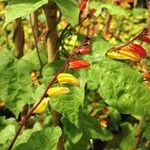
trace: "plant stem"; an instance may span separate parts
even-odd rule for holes
[[[54,60],[56,57],[58,45],[58,41],[57,26],[57,20],[58,22],[57,15],[57,8],[56,4],[52,1],[48,1],[50,2],[44,6],[44,10],[46,18],[47,26],[47,30],[48,30],[46,38],[47,42],[48,59],[49,64],[50,62],[54,61]]]
[[[18,19],[15,19],[13,23],[14,29],[13,42],[14,40],[16,51],[16,56],[17,58],[21,58],[23,56],[24,42],[25,42],[24,35],[23,24],[22,26],[21,18],[16,18]]]
[[[110,48],[109,50],[118,50],[126,46],[127,46],[132,43],[141,36],[147,32],[147,29],[144,28],[140,33],[131,40],[127,42],[127,43],[120,46]]]
[[[145,117],[141,117],[141,118],[139,122],[138,128],[136,132],[135,140],[136,148],[135,146],[136,149],[140,147],[139,146],[142,140],[143,130],[143,126],[145,121]]]
[[[32,31],[33,36],[36,50],[38,58],[41,68],[42,68],[43,65],[42,62],[39,51],[38,44],[38,39],[37,41],[38,37],[37,39],[37,33],[35,31],[32,18],[31,14],[30,15],[29,14],[30,20]]]
[[[80,47],[84,46],[84,45],[89,43],[89,39],[87,39],[83,42],[75,49],[74,50],[64,63],[60,69],[58,71],[51,81],[50,81],[41,97],[38,101],[31,109],[21,122],[20,126],[17,131],[10,145],[9,146],[8,150],[11,150],[17,139],[23,127],[26,123],[29,118],[30,118],[34,111],[42,101],[45,97],[47,94],[48,89],[56,82],[57,78],[57,77],[60,73],[64,71],[64,70],[68,65],[69,61],[75,56],[80,48]]]

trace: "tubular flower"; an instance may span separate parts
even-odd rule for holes
[[[116,51],[112,50],[107,52],[107,57],[110,58],[118,59],[125,60],[140,61],[141,59],[139,55],[135,53],[129,48],[123,48],[121,49]]]
[[[49,96],[57,96],[63,94],[69,93],[71,91],[66,87],[52,87],[54,88],[50,88],[47,93]]]
[[[141,36],[140,39],[141,41],[150,43],[150,37],[143,35],[145,36]]]
[[[86,47],[81,48],[79,50],[79,54],[82,55],[88,54],[90,51],[90,49]]]
[[[130,46],[132,51],[140,56],[140,57],[144,58],[148,55],[147,54],[144,48],[141,46],[137,44],[133,44]]]
[[[57,77],[58,82],[61,84],[68,84],[66,83],[71,84],[78,86],[79,88],[80,84],[80,83],[78,79],[72,75],[67,73],[60,73]]]
[[[45,110],[48,103],[48,98],[44,98],[42,101],[37,107],[34,111],[34,113],[41,113]],[[36,105],[36,104],[35,103],[35,105]]]
[[[83,68],[88,68],[90,65],[87,61],[83,60],[72,60],[74,61],[70,61],[69,64],[69,68],[70,68],[75,70]]]

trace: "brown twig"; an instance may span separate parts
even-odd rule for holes
[[[34,111],[37,107],[42,101],[45,97],[47,94],[48,89],[56,82],[58,74],[59,75],[62,71],[63,73],[63,70],[67,67],[69,62],[77,53],[80,48],[81,47],[88,44],[90,39],[88,38],[78,46],[71,54],[67,59],[62,66],[58,71],[51,81],[50,81],[41,97],[37,103],[35,103],[37,104],[33,106],[29,112],[24,118],[21,122],[20,125],[20,126],[15,135],[10,145],[9,146],[8,150],[11,150],[17,139],[23,127],[29,118],[30,118]]]
[[[30,13],[29,18],[30,16],[30,20],[32,31],[33,36],[36,50],[38,58],[41,68],[42,68],[43,65],[42,62],[39,51],[38,44],[37,36],[35,32],[33,23],[32,18]]]

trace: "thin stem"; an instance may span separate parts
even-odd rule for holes
[[[131,40],[127,42],[127,43],[120,46],[114,47],[110,49],[111,51],[111,49],[116,50],[118,50],[126,46],[127,46],[132,43],[141,36],[147,32],[147,29],[144,28],[140,33]]]
[[[59,37],[59,45],[61,45],[63,39],[66,38],[69,35],[70,32],[72,32],[75,28],[82,24],[86,19],[91,17],[91,14],[92,12],[90,12],[86,15],[86,17],[82,19],[78,24],[73,27],[71,27],[71,25],[69,24],[64,29],[61,33]],[[69,28],[70,26],[71,28]],[[69,28],[69,29],[68,28]]]
[[[135,146],[136,149],[139,148],[140,145],[142,140],[143,132],[143,126],[145,121],[145,117],[141,117],[140,121],[139,122],[138,128],[136,132],[135,140],[136,148]]]
[[[43,64],[41,59],[38,46],[38,42],[37,37],[35,32],[34,27],[32,20],[31,14],[30,15],[29,14],[30,20],[32,31],[33,36],[36,50],[38,58],[41,68],[42,68]]]
[[[66,67],[67,67],[70,60],[71,59],[76,55],[79,49],[79,48],[88,43],[89,43],[89,39],[87,39],[79,45],[71,54],[67,59],[62,66],[58,71],[51,81],[50,81],[41,97],[39,100],[31,109],[21,122],[21,124],[19,128],[16,133],[16,134],[13,139],[10,145],[9,146],[8,150],[11,150],[17,139],[23,127],[26,123],[29,118],[30,118],[34,111],[42,101],[45,97],[47,94],[48,89],[56,82],[57,78],[58,75],[62,72],[63,72]]]

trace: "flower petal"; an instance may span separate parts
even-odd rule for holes
[[[67,73],[60,73],[57,77],[58,82],[61,84],[68,84],[66,83],[71,84],[78,86],[79,88],[80,84],[80,83],[78,79],[72,75]]]
[[[148,55],[147,54],[144,48],[138,44],[133,44],[130,46],[132,51],[138,54],[140,57],[144,58]]]
[[[48,103],[48,98],[44,98],[42,101],[37,107],[34,111],[34,113],[41,113],[45,110]],[[35,103],[35,105],[36,105],[36,104]]]
[[[63,94],[69,93],[71,91],[66,87],[52,87],[54,88],[50,88],[47,93],[49,96],[57,96]]]

